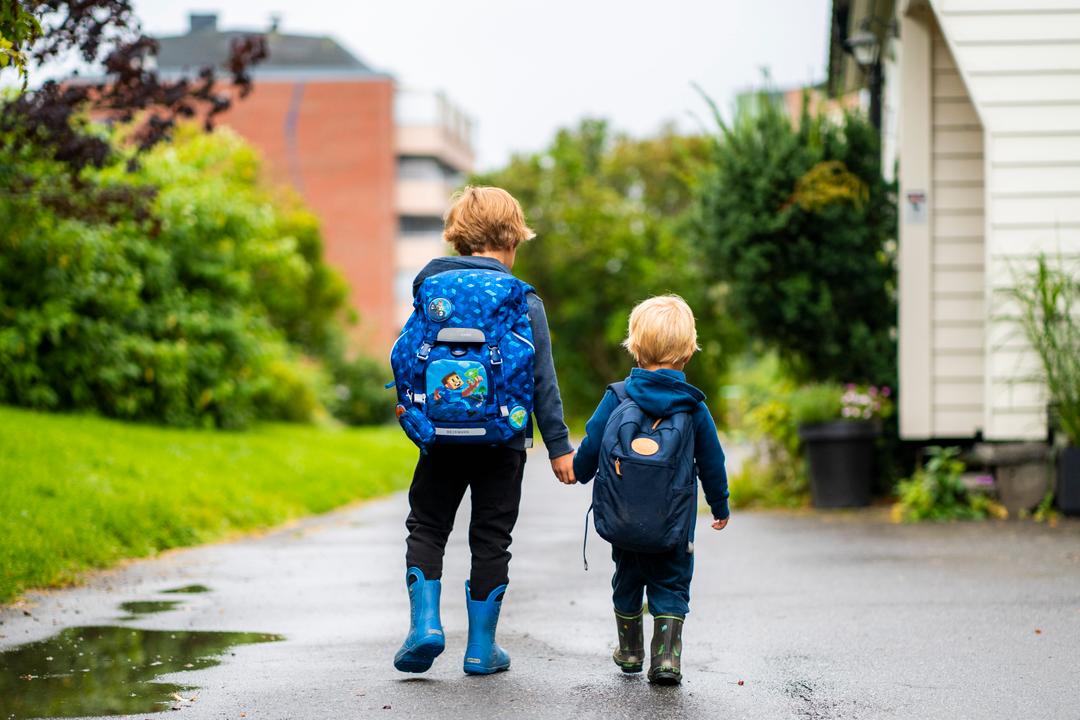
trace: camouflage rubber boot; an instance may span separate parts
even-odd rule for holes
[[[642,671],[644,660],[643,609],[633,616],[628,616],[615,612],[619,642],[619,646],[614,652],[612,657],[616,665],[625,673],[637,673]]]
[[[683,617],[672,615],[662,615],[654,617],[654,631],[651,644],[651,662],[648,677],[650,682],[663,685],[675,685],[681,683],[681,662]]]

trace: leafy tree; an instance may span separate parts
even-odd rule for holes
[[[344,300],[343,282],[323,264],[317,227],[303,209],[282,205],[259,184],[256,152],[231,133],[204,134],[192,127],[181,131],[175,141],[146,152],[137,170],[129,170],[122,151],[115,150],[116,161],[100,169],[84,168],[77,182],[97,190],[87,196],[76,190],[70,168],[43,151],[0,134],[0,167],[17,166],[19,176],[32,178],[32,191],[0,193],[0,401],[38,408],[95,410],[110,416],[188,426],[242,427],[258,417],[305,420],[318,410],[325,381],[321,371],[302,361],[298,350],[333,344],[334,320]],[[302,323],[297,308],[315,297]]]
[[[575,128],[560,131],[546,152],[515,157],[507,167],[473,181],[504,187],[522,202],[528,220],[539,236],[520,248],[515,272],[536,286],[544,300],[553,339],[553,350],[569,417],[588,418],[606,385],[626,376],[632,363],[622,346],[631,307],[649,296],[669,292],[682,294],[696,311],[702,352],[688,368],[692,379],[712,395],[716,390],[735,340],[723,311],[723,294],[707,284],[700,252],[684,230],[684,218],[692,202],[695,178],[710,154],[708,139],[679,136],[670,131],[643,141],[614,135],[604,121],[586,120]]]
[[[782,110],[762,94],[752,112],[741,113],[730,126],[721,121],[711,163],[700,188],[697,235],[708,258],[706,266],[711,282],[725,282],[730,289],[730,307],[749,335],[777,351],[800,380],[895,383],[895,269],[892,249],[896,235],[895,188],[881,178],[879,135],[861,114],[846,114],[840,123],[805,111],[796,125]]]
[[[212,66],[201,69],[195,78],[163,79],[149,62],[159,46],[154,39],[142,34],[131,0],[4,0],[0,7],[0,71],[13,64],[26,79],[28,61],[42,63],[76,54],[82,61],[103,68],[104,80],[93,82],[44,83],[39,89],[24,92],[0,104],[0,129],[26,142],[50,149],[54,157],[76,170],[87,165],[104,166],[111,149],[107,139],[88,129],[86,111],[96,111],[115,121],[129,123],[141,117],[131,138],[144,150],[167,138],[179,120],[201,116],[207,129],[212,128],[215,116],[231,106],[230,96],[217,90],[217,72]],[[239,97],[246,97],[252,87],[250,67],[268,57],[265,37],[256,35],[234,39],[226,66]]]
[[[11,66],[19,73],[25,87],[29,77],[28,60],[25,50],[26,46],[31,43],[41,35],[42,29],[38,20],[33,13],[29,11],[17,0],[4,0],[0,5],[0,71]]]

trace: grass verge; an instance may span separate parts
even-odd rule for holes
[[[61,585],[73,581],[83,570],[107,567],[123,559],[151,555],[162,550],[213,541],[241,531],[266,528],[304,515],[323,512],[356,500],[384,494],[407,486],[416,452],[397,427],[330,429],[293,425],[266,425],[244,433],[180,430],[124,423],[85,416],[54,415],[0,407],[0,603],[11,601],[27,588]]]

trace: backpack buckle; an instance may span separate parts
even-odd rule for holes
[[[431,344],[425,341],[421,346],[416,355],[417,359],[423,362],[426,362],[432,348]]]
[[[503,361],[502,362],[501,352],[497,346],[493,345],[489,347],[490,355],[490,361],[493,366],[501,365]]]

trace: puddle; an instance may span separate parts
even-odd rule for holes
[[[169,611],[174,609],[182,603],[178,600],[167,600],[163,601],[131,601],[120,604],[120,609],[129,614],[119,619],[123,620],[134,620],[141,616]]]
[[[145,713],[168,710],[174,703],[174,692],[190,696],[192,687],[154,681],[155,677],[174,672],[207,668],[219,664],[219,657],[237,645],[281,641],[282,636],[260,633],[144,630],[125,627],[72,627],[51,638],[18,646],[0,654],[0,720],[21,720],[25,718],[94,716]]]
[[[211,591],[210,587],[200,584],[192,584],[194,585],[189,585],[161,591],[166,594],[192,594],[207,593]]]

